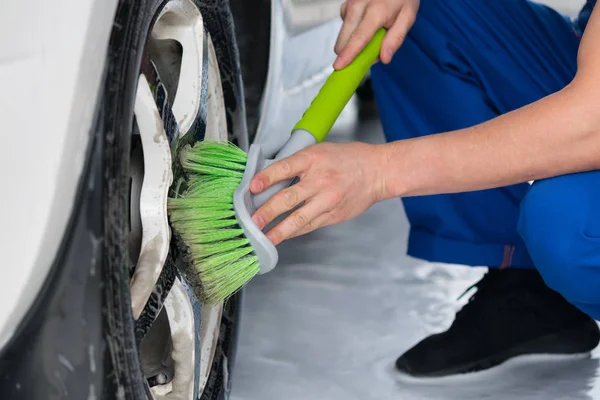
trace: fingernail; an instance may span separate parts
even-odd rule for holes
[[[338,68],[339,70],[339,67],[342,61],[340,57],[337,57],[333,65],[333,68],[337,70]]]
[[[257,193],[262,192],[262,191],[264,187],[264,183],[259,179],[255,179],[252,183],[253,188],[252,192]]]
[[[266,235],[267,238],[273,243],[275,243],[276,237],[276,235],[271,232],[268,232]]]
[[[392,59],[394,54],[393,50],[390,48],[389,47],[386,51],[387,57],[388,58],[387,62],[391,62]]]
[[[265,224],[264,219],[262,216],[258,215],[255,214],[252,218],[254,222],[257,226],[259,229],[263,229]]]

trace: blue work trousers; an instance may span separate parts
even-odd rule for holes
[[[526,105],[564,88],[575,76],[580,35],[572,21],[548,7],[523,0],[422,0],[419,15],[405,42],[389,65],[377,64],[372,68],[372,84],[384,131],[388,141],[392,141],[449,131],[472,126]],[[411,256],[435,262],[506,268],[537,268],[548,285],[591,316],[600,320],[600,170],[536,181],[532,186],[526,183],[494,189],[464,193],[403,198],[405,210],[411,225],[408,252]],[[502,161],[490,159],[490,163]]]

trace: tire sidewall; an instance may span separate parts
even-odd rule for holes
[[[137,346],[129,287],[129,263],[127,241],[128,234],[129,160],[132,129],[134,122],[134,104],[143,51],[150,30],[159,12],[169,0],[124,0],[119,3],[115,16],[114,27],[109,44],[102,98],[99,103],[103,142],[103,164],[104,178],[103,197],[104,233],[104,271],[105,293],[104,306],[105,334],[110,354],[107,370],[117,393],[103,393],[104,398],[143,399],[148,397],[148,389],[142,371]],[[206,30],[212,38],[221,74],[229,130],[247,138],[239,63],[231,16],[227,2],[218,0],[194,1],[202,13]],[[220,337],[214,364],[209,382],[222,383],[214,374],[223,374],[222,364],[230,358],[232,364],[236,341],[239,298],[235,297],[228,306],[232,311],[226,313],[222,326],[227,322],[227,328]],[[224,398],[224,385],[206,389],[207,396],[200,396],[203,400]]]

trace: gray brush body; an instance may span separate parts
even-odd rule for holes
[[[297,152],[316,143],[316,139],[310,132],[303,130],[295,130],[274,159],[265,158],[260,144],[252,144],[249,150],[244,174],[241,183],[235,192],[233,201],[235,216],[245,235],[249,241],[259,262],[260,274],[267,273],[275,267],[278,261],[278,253],[276,248],[266,236],[264,232],[260,230],[252,220],[252,216],[258,208],[268,201],[274,195],[292,184],[293,180],[289,180],[277,183],[258,195],[250,193],[250,183],[256,174],[271,164],[284,158],[288,157]]]

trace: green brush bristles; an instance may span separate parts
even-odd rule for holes
[[[212,304],[225,300],[236,292],[259,272],[258,260],[250,244],[236,220],[233,208],[233,196],[242,179],[246,163],[246,154],[233,144],[218,142],[204,141],[182,151],[180,161],[187,176],[185,191],[168,201],[168,209],[171,225],[189,249],[193,262],[193,269],[186,272],[197,292],[203,302]]]

